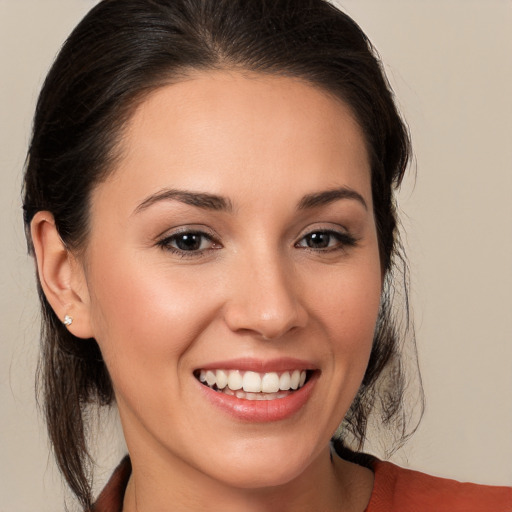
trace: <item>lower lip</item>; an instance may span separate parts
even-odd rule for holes
[[[215,406],[237,419],[242,421],[259,423],[280,421],[291,417],[304,407],[310,397],[317,378],[316,371],[305,384],[303,387],[285,397],[272,400],[250,400],[242,399],[216,391],[198,382],[198,384],[208,400]]]

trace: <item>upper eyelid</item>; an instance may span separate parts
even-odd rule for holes
[[[214,243],[216,242],[216,239],[212,236],[208,234],[203,232],[189,231],[185,231],[181,232],[178,232],[172,233],[167,236],[163,236],[161,239],[161,242],[178,238],[183,235],[193,235],[202,237]]]
[[[212,230],[202,226],[201,227],[197,226],[189,225],[191,226],[182,226],[174,228],[167,229],[156,236],[156,240],[163,240],[184,234],[190,233],[204,236],[212,240],[218,240],[218,235]]]
[[[332,226],[332,224],[328,226],[320,224],[320,225],[312,227],[313,226],[309,226],[301,231],[298,237],[299,240],[308,235],[314,233],[318,232],[331,233],[339,234],[345,236],[353,236],[350,230],[341,225]]]
[[[309,231],[305,233],[298,238],[298,242],[309,236],[318,233],[333,235],[338,235],[339,237],[355,239],[353,235],[346,231],[337,230],[333,229],[314,229],[316,230]]]

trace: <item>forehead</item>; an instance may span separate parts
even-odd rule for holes
[[[363,133],[349,107],[340,100],[309,83],[292,78],[248,73],[219,71],[190,73],[183,81],[158,88],[140,103],[128,123],[121,144],[121,158],[114,170],[112,179],[116,182],[117,192],[126,192],[122,203],[134,205],[142,193],[155,193],[159,188],[168,187],[201,190],[228,196],[243,193],[249,198],[248,192],[266,190],[269,201],[273,190],[280,189],[299,196],[319,188],[346,186],[361,189],[371,204],[369,164]]]

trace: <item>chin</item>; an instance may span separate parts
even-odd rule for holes
[[[207,472],[216,480],[220,480],[230,487],[242,489],[261,489],[285,485],[297,478],[308,468],[319,455],[312,451],[303,437],[299,444],[295,438],[289,437],[279,442],[276,438],[273,443],[268,439],[249,441],[242,447],[238,446],[223,450],[224,455],[210,455],[209,460],[216,461],[213,470]]]
[[[253,464],[247,463],[230,471],[223,471],[220,477],[229,487],[248,490],[252,489],[255,490],[259,489],[272,488],[285,485],[297,478],[304,470],[303,465],[293,465],[285,464],[285,465],[273,458],[270,463],[268,460],[265,464]]]

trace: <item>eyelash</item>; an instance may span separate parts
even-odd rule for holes
[[[353,247],[357,245],[357,239],[350,234],[328,229],[316,229],[302,236],[302,238],[295,245],[295,247],[299,247],[310,251],[326,253],[327,252],[344,250],[350,247]],[[299,245],[300,243],[304,241],[309,237],[314,237],[320,235],[329,237],[329,244],[332,238],[338,241],[333,247],[316,248]]]
[[[212,235],[199,230],[186,229],[174,233],[157,242],[157,245],[163,249],[177,255],[182,258],[199,258],[204,256],[205,252],[211,250],[217,250],[222,247]],[[344,250],[349,247],[353,247],[357,245],[357,239],[350,234],[328,229],[316,229],[302,236],[298,242],[294,244],[294,247],[303,249],[314,252],[323,253]],[[205,240],[210,242],[211,246],[207,248],[191,250],[182,249],[171,245],[181,238],[183,242],[183,237],[197,237],[201,239],[200,247]],[[329,247],[317,248],[300,245],[303,241],[307,241],[308,237],[314,237],[319,236],[329,236],[328,245],[333,237],[338,242],[333,246]]]

